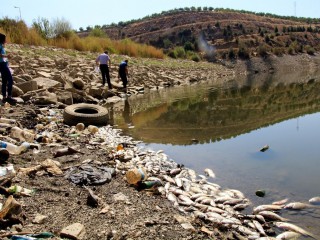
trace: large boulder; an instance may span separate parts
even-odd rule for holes
[[[38,89],[38,86],[37,81],[33,80],[32,80],[30,81],[29,81],[21,83],[16,84],[16,86],[20,88],[24,93],[31,91],[34,91]]]
[[[32,79],[37,82],[38,88],[42,89],[42,88],[44,89],[60,87],[63,85],[59,82],[48,78],[41,77],[37,77],[39,78]]]
[[[72,81],[73,85],[76,89],[83,90],[85,86],[85,83],[82,79],[78,78],[76,79],[75,79]]]

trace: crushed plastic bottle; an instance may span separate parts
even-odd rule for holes
[[[2,167],[4,166],[0,166],[0,177],[3,176],[4,176],[11,173],[15,173],[15,172],[14,168],[12,164],[7,164],[9,165]]]
[[[0,141],[0,148],[2,148],[7,149],[10,154],[18,155],[24,152],[30,148],[30,143],[26,142],[24,142],[19,146],[16,145],[8,142],[2,141]]]
[[[12,137],[20,140],[21,141],[25,141],[31,143],[33,142],[35,138],[35,134],[30,131],[26,129],[20,129],[19,127],[15,126],[11,128],[10,135]]]

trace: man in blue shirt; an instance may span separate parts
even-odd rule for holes
[[[120,77],[123,83],[123,87],[126,89],[128,81],[127,79],[128,75],[128,60],[125,60],[121,62],[119,66],[118,77],[119,79]]]
[[[111,80],[110,82],[109,68],[111,65],[111,61],[107,51],[105,51],[105,52],[99,55],[96,59],[96,64],[99,65],[99,66],[101,73],[103,81],[103,87],[105,84],[106,79],[109,89],[112,89]]]
[[[3,102],[15,102],[16,100],[12,98],[12,97],[13,77],[9,68],[7,58],[10,56],[6,54],[4,47],[4,46],[6,42],[6,37],[5,35],[0,33],[0,70],[2,81],[2,88]]]

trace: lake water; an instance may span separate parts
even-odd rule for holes
[[[264,204],[269,204],[276,200],[287,198],[292,202],[298,201],[307,203],[311,197],[320,196],[320,85],[319,78],[312,77],[308,81],[287,83],[270,78],[263,81],[251,78],[250,83],[239,84],[236,79],[222,84],[206,83],[161,90],[157,92],[150,92],[140,96],[131,96],[125,101],[111,107],[113,123],[137,140],[142,140],[145,147],[155,150],[162,150],[173,160],[197,171],[198,174],[204,174],[203,169],[210,168],[216,173],[216,178],[210,180],[225,188],[233,188],[242,191],[251,201],[253,206]],[[317,208],[310,211],[282,211],[282,216],[290,218],[294,223],[320,237],[320,210]],[[266,197],[260,198],[254,194],[259,189],[266,190]],[[262,153],[258,150],[268,144],[270,149]],[[251,212],[250,208],[246,211]]]

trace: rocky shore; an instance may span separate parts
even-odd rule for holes
[[[126,136],[112,126],[94,127],[69,126],[63,123],[63,110],[66,106],[80,102],[99,104],[110,102],[122,101],[123,89],[117,80],[117,64],[125,56],[112,56],[111,77],[114,87],[111,91],[103,88],[99,74],[94,72],[94,54],[42,47],[25,47],[17,45],[8,45],[8,52],[12,54],[10,67],[14,70],[14,96],[19,102],[15,105],[1,104],[1,117],[17,121],[11,126],[1,127],[1,140],[19,145],[22,140],[11,137],[11,128],[15,126],[28,129],[35,133],[34,141],[30,148],[20,155],[10,155],[7,162],[0,165],[12,164],[15,171],[0,178],[0,201],[4,206],[0,214],[0,239],[8,239],[15,234],[24,235],[28,234],[51,233],[54,240],[64,236],[73,239],[249,239],[256,239],[268,235],[275,235],[273,219],[262,211],[281,210],[285,203],[256,208],[253,214],[247,215],[240,212],[251,203],[241,192],[219,186],[213,182],[213,173],[207,169],[208,176],[200,175],[169,160],[165,153],[139,148],[134,140]],[[141,94],[146,90],[153,90],[201,81],[226,82],[236,76],[242,76],[245,80],[248,75],[275,71],[277,64],[270,66],[258,61],[250,68],[242,63],[226,67],[222,65],[209,63],[196,63],[188,61],[137,59],[129,58],[130,69],[128,95]],[[127,171],[137,167],[145,167],[150,181],[160,182],[159,185],[144,189],[128,184],[125,177]],[[307,65],[312,67],[317,71],[319,63],[316,55]],[[279,225],[278,229],[293,229],[291,225]],[[299,235],[312,235],[299,229]],[[15,199],[8,203],[9,196]],[[280,217],[276,221],[286,221]],[[19,186],[27,190],[22,191]]]

